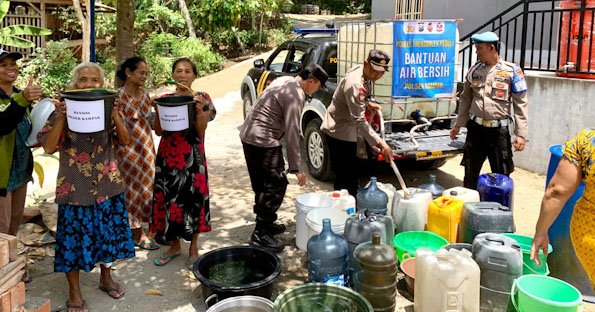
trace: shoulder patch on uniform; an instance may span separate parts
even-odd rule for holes
[[[513,67],[513,78],[511,91],[514,93],[521,93],[527,91],[527,86],[523,71],[522,70],[519,66],[515,65]]]

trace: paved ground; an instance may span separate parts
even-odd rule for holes
[[[210,124],[207,131],[206,146],[209,169],[210,186],[212,193],[211,206],[213,231],[199,237],[200,254],[216,248],[247,243],[254,224],[254,218],[251,207],[253,197],[238,135],[238,128],[242,122],[242,108],[238,89],[244,75],[252,65],[252,61],[248,60],[231,68],[196,81],[192,89],[206,91],[211,95],[219,112],[215,121]],[[151,261],[159,252],[137,251],[136,258],[118,263],[115,273],[116,279],[125,285],[127,293],[122,300],[113,300],[97,289],[99,274],[98,270],[82,274],[81,281],[84,296],[93,311],[130,311],[135,312],[158,311],[205,311],[200,288],[192,273],[183,267],[187,252],[187,247],[182,256],[163,267],[155,267]],[[289,225],[289,231],[281,237],[289,245],[280,256],[283,261],[284,271],[275,286],[274,297],[284,290],[304,283],[307,278],[305,253],[294,246],[295,216],[294,198],[303,192],[326,191],[331,190],[331,185],[311,179],[304,188],[297,187],[297,180],[291,178],[288,193],[280,210],[280,220]],[[515,181],[515,218],[518,232],[530,235],[533,231],[545,182],[544,177],[519,169],[511,175]],[[27,285],[27,295],[51,298],[53,312],[62,309],[67,298],[68,286],[63,274],[53,273],[53,258],[47,257],[30,265],[33,282]],[[30,193],[29,204],[34,206],[34,199],[52,199],[57,163],[54,159],[38,158],[46,169],[46,183],[41,191],[37,186]],[[446,188],[462,184],[463,170],[459,165],[460,157],[451,160],[439,170],[431,171],[438,175],[438,182]],[[408,185],[414,186],[425,183],[428,171],[413,171],[402,168]],[[397,311],[413,311],[413,306],[401,280],[399,284],[398,304]],[[395,178],[387,170],[378,176],[380,180],[398,185]],[[162,296],[144,294],[149,289],[160,290]],[[586,311],[595,311],[592,305]]]

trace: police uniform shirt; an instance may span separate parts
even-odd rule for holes
[[[277,78],[269,85],[258,99],[246,119],[240,133],[240,137],[243,142],[260,147],[276,147],[281,145],[280,139],[286,134],[287,144],[286,148],[287,154],[287,158],[290,172],[295,172],[300,171],[300,118],[306,98],[305,92],[297,81],[295,77],[288,76]]]
[[[382,140],[365,118],[366,106],[366,98],[370,91],[370,83],[364,80],[363,71],[363,65],[359,65],[352,68],[339,83],[334,93],[331,105],[327,109],[326,115],[321,127],[322,131],[332,137],[339,140],[351,142],[357,142],[357,137],[359,133],[370,145],[377,146]]]
[[[520,136],[526,138],[528,131],[528,106],[527,87],[524,75],[522,69],[516,64],[500,60],[497,64],[490,66],[482,62],[477,63],[471,67],[466,77],[464,90],[460,97],[460,101],[459,114],[456,122],[456,126],[461,127],[465,127],[471,115],[487,120],[503,120],[509,118],[511,111],[510,105],[512,104],[513,117],[516,125],[514,132],[516,136]]]

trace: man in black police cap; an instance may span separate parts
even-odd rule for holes
[[[358,65],[352,68],[339,83],[333,97],[331,105],[327,109],[326,116],[321,126],[321,130],[325,133],[324,138],[328,144],[332,170],[335,175],[334,190],[347,189],[350,194],[355,196],[359,185],[357,166],[358,135],[360,135],[367,141],[369,145],[380,149],[385,161],[390,162],[392,158],[392,149],[375,131],[364,117],[367,109],[374,111],[380,110],[380,105],[368,101],[371,95],[371,87],[373,82],[379,80],[389,69],[390,56],[382,50],[373,49],[369,51],[368,57],[363,65]]]
[[[285,225],[276,223],[277,217],[276,213],[282,202],[288,185],[287,172],[296,175],[300,186],[304,186],[306,182],[306,176],[301,169],[300,148],[300,120],[303,107],[307,96],[311,96],[325,86],[329,76],[318,64],[310,64],[295,77],[287,76],[277,78],[269,85],[258,99],[246,119],[240,134],[252,187],[255,194],[255,202],[253,209],[256,216],[256,226],[250,240],[254,243],[269,248],[276,252],[280,252],[285,246],[273,236],[285,232]],[[289,167],[286,172],[282,150],[281,139],[284,135],[286,139],[286,150]]]

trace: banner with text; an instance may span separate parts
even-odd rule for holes
[[[455,73],[457,25],[456,21],[428,21],[421,20],[411,21],[394,21],[394,47],[393,58],[394,62],[392,96],[405,96],[429,98],[440,96],[449,96],[453,94],[456,73]]]

